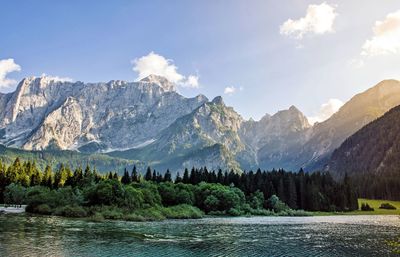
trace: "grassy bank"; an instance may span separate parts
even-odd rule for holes
[[[341,215],[400,215],[400,201],[382,200],[369,199],[359,198],[358,201],[359,209],[357,210],[346,212],[313,212],[314,217],[315,216],[320,216]],[[383,209],[379,208],[383,203],[388,203],[396,208],[395,210]],[[361,206],[363,203],[368,205],[374,209],[373,211],[363,211],[361,210]]]

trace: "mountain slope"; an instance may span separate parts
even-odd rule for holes
[[[331,154],[345,139],[353,134],[370,122],[381,116],[390,109],[400,104],[400,81],[394,80],[386,80],[379,83],[375,86],[362,93],[356,95],[340,108],[340,110],[324,122],[315,124],[309,131],[307,137],[309,138],[302,148],[296,161],[298,165],[304,167],[308,170],[313,170],[321,168],[327,163]]]
[[[400,165],[400,105],[389,111],[381,117],[365,126],[353,135],[344,141],[344,143],[337,149],[333,153],[327,168],[335,177],[343,177],[346,172],[349,175],[357,175],[380,174],[382,175],[395,172],[398,173]]]
[[[118,156],[126,158],[137,158],[151,163],[156,167],[163,169],[174,167],[181,169],[185,167],[200,166],[205,166],[216,169],[218,168],[240,170],[240,167],[234,157],[242,153],[247,154],[246,147],[242,142],[238,134],[243,119],[230,107],[225,106],[221,97],[216,97],[213,101],[205,103],[193,111],[193,112],[178,119],[166,129],[161,132],[154,142],[139,149],[109,153],[112,156]]]
[[[294,162],[295,158],[293,158],[298,152],[301,145],[305,143],[306,139],[306,133],[311,126],[304,114],[299,111],[296,107],[292,106],[287,110],[283,110],[278,112],[272,116],[266,121],[262,119],[260,122],[261,128],[258,133],[258,138],[253,136],[252,138],[257,138],[257,142],[253,142],[252,145],[257,153],[258,166],[266,169],[281,168],[298,171],[299,165]]]

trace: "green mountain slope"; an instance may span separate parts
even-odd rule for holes
[[[344,142],[339,148],[334,151],[327,167],[335,177],[343,177],[344,174],[360,176],[378,174],[382,176],[386,174],[400,174],[400,105],[389,111],[381,117],[370,123],[348,138]]]

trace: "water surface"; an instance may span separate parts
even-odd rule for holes
[[[192,256],[350,256],[395,256],[384,241],[394,239],[400,235],[400,220],[398,216],[340,216],[318,217],[279,217],[225,218],[209,218],[197,220],[171,220],[159,222],[140,222],[108,221],[99,223],[89,222],[84,220],[55,217],[20,215],[1,215],[0,220],[0,256],[69,256],[73,257],[86,256]]]

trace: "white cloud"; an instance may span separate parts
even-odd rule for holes
[[[296,20],[289,19],[280,26],[280,34],[288,36],[298,39],[302,39],[304,35],[308,33],[313,34],[322,34],[334,31],[333,26],[334,21],[337,15],[336,11],[335,13],[336,6],[330,5],[325,2],[319,5],[308,5],[306,16]]]
[[[51,76],[44,73],[42,73],[41,77],[44,78],[58,82],[72,82],[75,81],[71,78],[67,77]]]
[[[309,122],[312,124],[313,124],[316,122],[321,122],[327,119],[340,109],[340,107],[344,104],[341,100],[337,99],[329,99],[328,102],[325,103],[321,105],[320,109],[317,114],[317,115],[310,117],[308,117]]]
[[[148,55],[137,58],[132,61],[133,65],[133,71],[137,72],[138,74],[137,80],[140,80],[152,74],[162,76],[178,86],[195,88],[199,88],[198,76],[190,75],[187,77],[177,72],[178,67],[174,65],[173,61],[151,51]]]
[[[187,79],[183,85],[184,87],[188,87],[197,88],[199,87],[199,77],[194,75],[189,75]]]
[[[232,86],[230,87],[226,87],[224,90],[224,94],[232,95],[233,94],[236,92],[236,88]]]
[[[245,89],[242,87],[237,88],[233,86],[227,86],[229,87],[225,87],[224,92],[224,94],[231,95],[232,95],[238,91],[242,91]]]
[[[13,86],[17,83],[15,80],[7,78],[7,75],[12,72],[19,71],[21,70],[21,67],[13,61],[15,60],[13,59],[2,59],[4,60],[0,60],[0,89],[5,89],[9,88]]]
[[[363,44],[362,49],[361,55],[366,56],[372,56],[390,54],[396,54],[400,53],[400,10],[396,11],[396,12],[388,14],[383,21],[376,21],[374,26],[372,30],[374,34],[372,38],[368,40]]]

